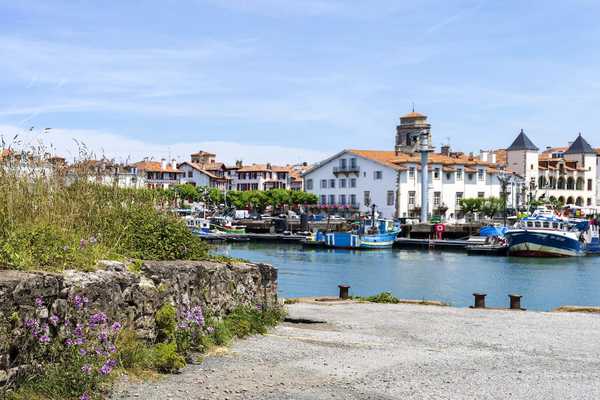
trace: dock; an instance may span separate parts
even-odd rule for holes
[[[427,239],[397,238],[394,244],[394,247],[401,248],[428,248],[451,249],[464,250],[468,246],[474,243],[467,240],[447,240]]]

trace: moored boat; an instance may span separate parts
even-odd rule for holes
[[[513,229],[508,230],[505,234],[508,244],[508,254],[512,256],[541,257],[562,257],[581,256],[586,254],[586,233],[590,225],[584,220],[572,220],[560,218],[548,211],[536,213],[519,221]]]
[[[345,232],[317,232],[303,243],[310,246],[318,246],[330,248],[351,249],[376,249],[391,248],[400,231],[400,225],[392,220],[378,219],[373,224],[371,220],[364,221],[356,230]]]

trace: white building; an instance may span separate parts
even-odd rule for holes
[[[291,189],[291,166],[274,166],[269,163],[265,164],[258,164],[244,165],[239,161],[234,168],[229,168],[229,172],[231,180],[230,189],[238,191],[281,189]]]
[[[176,160],[173,160],[168,164],[164,158],[159,162],[153,161],[149,161],[146,159],[143,161],[135,163],[130,167],[134,167],[138,174],[145,182],[146,188],[156,188],[167,189],[176,185],[179,184],[183,174],[183,172],[177,169]]]
[[[222,163],[216,161],[215,154],[200,151],[191,155],[191,161],[182,163],[178,165],[179,170],[182,171],[181,183],[187,183],[195,186],[216,188],[223,191],[228,189],[230,179],[226,176],[228,171],[226,166]]]
[[[305,190],[318,195],[320,208],[329,212],[347,215],[357,211],[364,213],[368,212],[373,204],[384,217],[419,217],[421,202],[420,156],[412,151],[415,133],[420,129],[429,127],[426,115],[413,112],[402,117],[397,130],[395,151],[353,150],[345,150],[319,163],[304,174]],[[505,174],[500,169],[493,152],[483,151],[477,156],[450,151],[449,146],[443,146],[440,153],[431,154],[429,158],[429,214],[442,216],[452,219],[462,218],[459,202],[463,198],[499,197],[502,192],[498,174]],[[508,207],[517,205],[520,179],[515,173],[508,188]]]
[[[526,189],[529,198],[536,199],[558,201],[563,204],[574,205],[588,208],[588,212],[597,212],[600,201],[599,183],[600,171],[598,165],[600,161],[600,152],[590,146],[581,134],[567,147],[548,148],[540,154],[538,149],[522,130],[510,147],[505,151],[508,168],[512,169],[525,176],[527,184]]]

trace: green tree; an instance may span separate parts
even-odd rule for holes
[[[497,214],[503,210],[504,204],[503,200],[501,198],[492,197],[484,199],[481,203],[480,210],[486,217],[491,219]]]
[[[464,198],[459,201],[460,208],[466,215],[470,215],[472,216],[476,213],[480,211],[482,206],[483,200],[482,198]]]
[[[266,204],[272,206],[274,211],[279,211],[286,205],[291,205],[291,198],[290,191],[283,189],[272,189],[266,192],[265,191],[265,196]]]
[[[198,189],[194,185],[188,184],[181,184],[176,186],[175,186],[174,190],[181,203],[181,206],[183,206],[183,202],[187,200],[189,202],[195,202],[199,200],[200,196]]]

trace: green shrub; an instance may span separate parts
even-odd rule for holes
[[[373,296],[363,297],[357,296],[353,297],[353,299],[370,302],[377,303],[396,304],[400,302],[400,300],[389,292],[383,292]]]
[[[185,366],[186,362],[184,357],[177,353],[177,347],[175,342],[168,343],[160,343],[154,346],[153,351],[153,365],[156,370],[162,373],[175,373]]]
[[[153,353],[146,343],[137,338],[137,334],[132,329],[123,329],[120,333],[115,343],[118,350],[117,357],[120,367],[129,370],[143,370],[153,368]]]
[[[177,312],[174,306],[170,304],[163,304],[156,313],[155,316],[157,339],[158,342],[170,342],[176,339],[175,338],[177,327]]]

